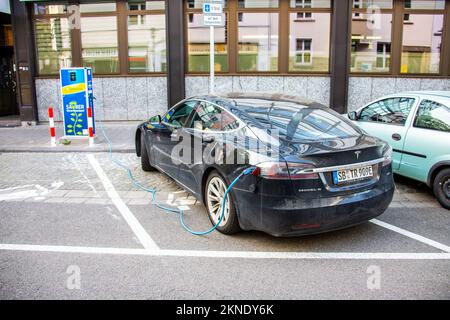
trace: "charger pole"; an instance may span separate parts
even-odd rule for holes
[[[210,79],[209,90],[210,94],[214,94],[215,83],[214,85],[215,69],[215,60],[214,62],[215,56],[215,52],[214,33],[214,26],[210,26]]]

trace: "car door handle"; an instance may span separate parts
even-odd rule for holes
[[[400,141],[401,139],[401,135],[397,133],[393,133],[395,134],[392,134],[392,139],[396,141]]]
[[[203,137],[202,140],[203,143],[211,143],[215,141],[215,137],[213,136],[209,136],[207,137]]]

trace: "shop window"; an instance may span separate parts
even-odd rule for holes
[[[243,12],[243,18],[241,22],[238,22],[238,71],[253,72],[257,71],[259,72],[278,71],[278,36],[279,24],[278,13],[263,13]]]
[[[129,15],[128,32],[128,46],[129,72],[165,72],[167,67],[166,58],[166,39],[165,16],[164,14],[158,15],[155,14],[151,15]]]
[[[39,75],[58,75],[60,67],[69,67],[72,65],[71,42],[68,18],[56,17],[54,18],[40,19],[36,19],[34,23],[35,29],[35,39],[37,55],[38,71]]]
[[[92,67],[94,73],[101,74],[105,74],[118,73],[119,70],[118,65],[118,46],[117,23],[117,16],[99,16],[91,17],[81,16],[81,23],[82,61],[83,66]]]
[[[402,53],[401,58],[401,73],[406,74],[428,74],[439,73],[440,58],[442,41],[444,15],[440,14],[410,14],[409,19],[409,23],[403,25]]]
[[[165,1],[160,1],[128,0],[128,71],[132,73],[165,72],[167,68],[166,49],[166,24],[164,11],[165,7]]]
[[[189,17],[188,24],[187,40],[188,46],[188,72],[209,72],[210,68],[210,60],[209,56],[210,52],[209,26],[204,26],[203,21],[203,14],[199,13],[188,13]],[[214,53],[215,63],[215,72],[228,72],[228,57],[227,20],[227,15],[224,14],[223,18],[225,22],[224,26],[214,28],[215,54]]]
[[[311,12],[298,12],[290,14],[290,29],[289,40],[290,44],[289,55],[289,71],[322,72],[328,72],[329,68],[330,27],[330,13],[316,12],[309,19],[304,14]],[[301,14],[302,19],[299,19],[299,14]]]
[[[367,72],[372,73],[389,72],[391,65],[391,43],[392,21],[392,13],[366,13],[358,12],[358,16],[353,15],[351,27],[352,32],[351,41],[351,72],[355,72],[362,73]]]

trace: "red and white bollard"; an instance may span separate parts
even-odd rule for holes
[[[94,144],[93,128],[93,124],[92,111],[91,107],[88,107],[87,110],[87,117],[89,136],[89,145],[91,148]]]
[[[51,105],[48,109],[49,124],[50,130],[51,143],[51,147],[56,147],[55,127],[54,122],[54,118],[53,109]]]

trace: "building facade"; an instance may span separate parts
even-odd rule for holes
[[[300,95],[320,102],[342,113],[359,107],[373,99],[393,92],[424,89],[450,90],[450,0],[225,0],[224,5],[224,26],[215,28],[215,91],[272,91]],[[128,0],[86,1],[81,0],[51,1],[10,0],[17,76],[17,109],[22,121],[46,121],[48,105],[61,106],[58,73],[60,67],[88,66],[93,68],[96,117],[103,120],[141,120],[165,111],[171,105],[187,96],[208,93],[209,69],[209,27],[203,26],[202,0],[176,0],[158,1]],[[57,121],[61,119],[59,108],[55,108]]]

